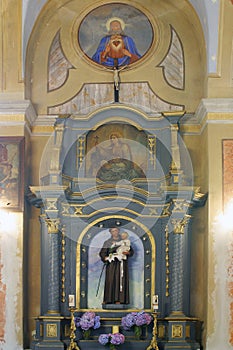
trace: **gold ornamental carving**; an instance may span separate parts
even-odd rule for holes
[[[46,201],[46,211],[49,210],[49,211],[53,210],[51,211],[57,210],[57,198],[47,198]]]
[[[191,217],[192,216],[187,214],[182,218],[184,219],[171,219],[171,222],[174,228],[173,229],[174,234],[184,234],[186,225],[187,225]]]
[[[65,236],[65,227],[63,227],[62,230],[61,237],[62,235],[61,244],[61,261],[62,259],[61,266],[61,301],[64,303],[66,299],[65,284],[66,280],[65,271],[66,264],[65,257],[65,251],[66,247]]]
[[[168,225],[166,225],[165,234],[166,243],[165,244],[165,252],[166,270],[166,297],[170,296],[169,295],[169,291],[170,275],[170,269],[169,252],[169,234]]]
[[[59,231],[59,226],[60,220],[58,219],[45,219],[45,221],[47,225],[48,229],[48,233],[51,234],[60,232]]]
[[[51,337],[52,338],[57,337],[57,324],[47,324],[46,327],[46,331],[47,337]]]
[[[150,344],[146,349],[147,350],[159,350],[157,343],[157,336],[158,332],[157,327],[157,314],[156,312],[152,312],[153,319],[153,323],[152,338]]]
[[[75,213],[73,214],[78,215],[82,215],[83,214],[82,209],[83,211],[83,207],[79,206],[78,206],[76,207],[75,208]]]
[[[72,349],[79,350],[80,350],[76,342],[75,341],[76,337],[75,333],[76,329],[75,322],[74,311],[76,310],[71,310],[71,316],[70,333],[70,343],[68,349],[69,350],[74,350]]]
[[[148,138],[149,154],[149,159],[150,163],[155,170],[156,166],[156,137],[154,136],[149,136]]]
[[[172,338],[182,338],[183,336],[183,329],[182,325],[172,325]]]

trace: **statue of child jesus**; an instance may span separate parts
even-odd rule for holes
[[[124,231],[124,232],[121,233],[121,240],[116,242],[113,243],[115,244],[111,247],[117,247],[116,252],[111,254],[110,255],[107,260],[110,262],[116,259],[120,260],[119,261],[125,260],[127,259],[127,255],[123,253],[126,252],[128,252],[130,249],[130,241],[128,237],[128,233]]]

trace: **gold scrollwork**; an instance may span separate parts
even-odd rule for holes
[[[80,350],[76,342],[75,343],[76,336],[75,332],[76,330],[75,321],[74,312],[75,311],[71,310],[71,316],[70,333],[70,344],[68,348],[68,350],[74,350],[72,349],[79,350]]]
[[[57,324],[47,324],[46,327],[46,333],[47,337],[57,337]]]
[[[58,233],[59,231],[59,226],[60,220],[58,219],[47,219],[49,218],[45,219],[45,221],[47,225],[48,229],[48,233],[50,234],[54,233]]]
[[[183,336],[183,329],[182,325],[172,325],[172,338],[182,338]]]
[[[146,349],[147,350],[159,350],[157,343],[157,336],[158,332],[157,327],[157,313],[155,312],[152,313],[153,319],[154,326],[153,324],[152,338],[150,344]]]
[[[85,147],[85,138],[84,136],[80,136],[78,137],[77,148],[77,168],[79,168],[82,164],[84,159]]]
[[[200,187],[197,187],[194,192],[194,199],[197,199],[195,200],[200,199],[201,199],[207,195],[200,192]]]
[[[148,138],[148,142],[150,158],[149,157],[150,163],[153,167],[155,170],[156,166],[156,137],[154,136],[149,136]]]
[[[176,234],[184,234],[185,228],[189,221],[191,217],[192,216],[187,214],[182,218],[184,219],[172,219],[171,222],[174,227],[173,231],[175,235]]]

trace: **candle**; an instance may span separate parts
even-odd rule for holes
[[[158,310],[158,295],[153,295],[152,300],[152,302],[153,310],[156,311]]]
[[[69,307],[75,307],[75,297],[72,293],[72,295],[69,295],[69,300],[68,298],[69,302]]]

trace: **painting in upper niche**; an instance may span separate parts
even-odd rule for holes
[[[134,7],[126,4],[116,3],[112,4],[107,4],[99,7],[90,12],[84,19],[81,24],[79,30],[78,38],[80,46],[85,55],[98,64],[110,69],[127,66],[140,60],[148,51],[152,44],[153,38],[153,32],[151,24],[146,15]]]
[[[147,137],[145,133],[136,129],[132,126],[125,124],[113,123],[115,124],[107,124],[100,127],[96,130],[90,131],[87,137],[86,171],[86,175],[89,177],[94,177],[105,182],[115,182],[123,179],[130,181],[136,178],[145,178],[147,169]]]

